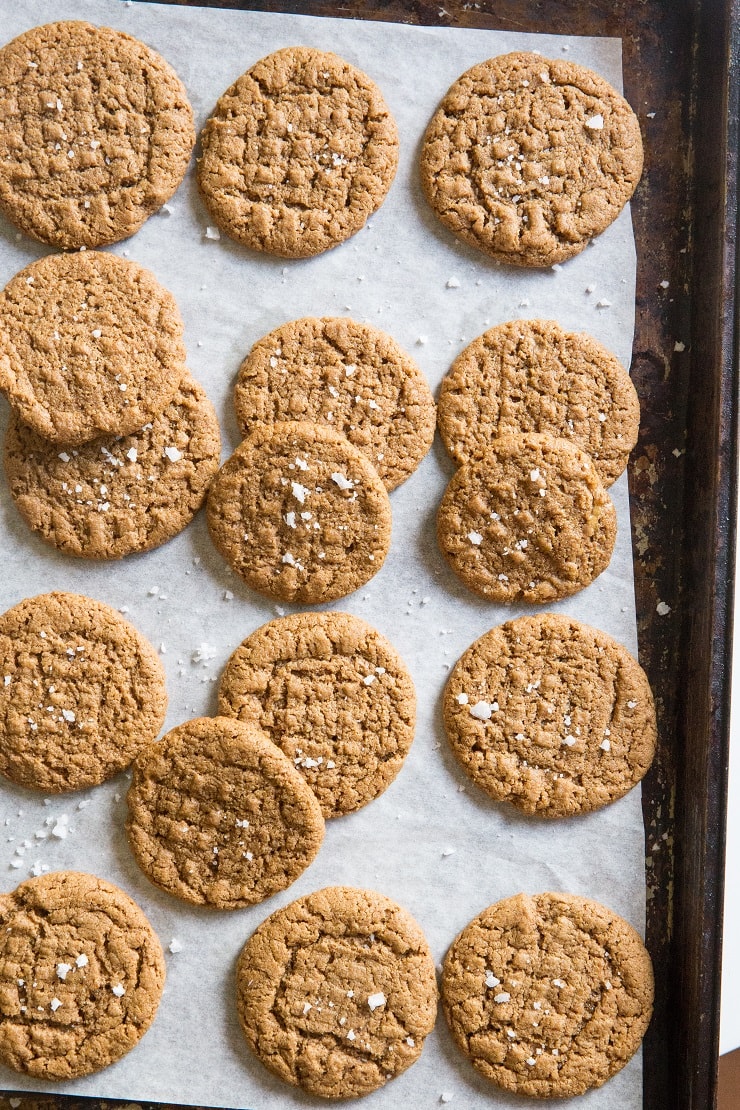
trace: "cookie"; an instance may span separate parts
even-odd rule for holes
[[[305,47],[289,47],[262,58],[223,94],[202,133],[202,156],[198,164],[198,184],[202,198],[216,223],[226,234],[253,249],[289,258],[305,258],[324,252],[357,232],[382,203],[395,175],[398,158],[398,129],[378,88],[369,77],[335,54]]]
[[[0,894],[0,1063],[16,1071],[44,1080],[67,1080],[89,1075],[119,1060],[136,1045],[154,1020],[165,981],[165,962],[160,942],[143,912],[128,895],[114,885],[92,875],[71,871],[58,871],[25,881],[10,894]]]
[[[15,418],[11,418],[5,442],[5,468],[12,497],[25,521],[42,539],[69,555],[90,559],[115,559],[159,546],[181,531],[199,509],[220,460],[220,433],[215,410],[199,385],[187,373],[165,411],[139,431],[125,436],[105,436],[75,448],[49,443]]]
[[[219,713],[255,724],[285,753],[307,781],[319,801],[325,818],[337,817],[360,808],[382,793],[399,772],[414,737],[416,703],[413,682],[403,661],[389,642],[368,624],[346,613],[330,612],[291,615],[268,623],[249,636],[231,656],[222,675],[219,691]]]
[[[227,910],[257,903],[290,885],[313,862],[324,836],[324,824],[319,804],[300,773],[280,750],[253,726],[226,717],[194,719],[172,730],[160,742],[142,751],[133,765],[133,780],[127,796],[129,814],[126,826],[130,845],[140,867],[152,882],[169,893],[188,902]]]
[[[533,53],[513,53],[492,58],[471,68],[451,86],[427,128],[421,156],[421,181],[429,204],[443,224],[464,241],[506,264],[544,268],[576,255],[617,217],[638,184],[644,162],[639,124],[630,106],[606,81],[588,69],[566,60],[549,60]]]
[[[437,993],[434,964],[422,930],[405,909],[379,893],[347,887],[329,887],[299,899],[268,917],[246,943],[237,966],[237,1009],[246,1042],[261,1062],[280,1078],[324,1099],[364,1096],[399,1075],[418,1059],[436,1016]]]
[[[443,381],[439,397],[438,425],[445,447],[459,465],[481,454],[495,437],[524,432],[544,433],[571,441],[590,455],[605,487],[609,485],[623,472],[638,436],[640,411],[636,391],[626,370],[616,358],[595,339],[584,333],[565,332],[555,321],[514,320],[489,329],[464,349]]]
[[[347,318],[305,318],[285,323],[258,341],[240,367],[234,395],[237,416],[243,435],[248,435],[260,424],[291,420],[327,423],[367,456],[389,491],[411,475],[431,447],[435,426],[435,405],[426,380],[413,360],[385,332]]]
[[[386,489],[367,458],[339,434],[324,426],[298,422],[284,422],[258,428],[224,464],[211,485],[207,505],[208,525],[215,547],[252,589],[277,599],[308,604],[326,602],[348,595],[369,580],[382,566],[390,545],[391,511]]]
[[[164,410],[174,395],[185,370],[183,326],[175,300],[144,267],[106,252],[84,252],[71,255],[51,254],[24,268],[8,283],[0,296],[0,388],[20,418],[40,435],[53,442],[77,445],[104,434],[125,435],[140,428]]]
[[[152,645],[116,611],[101,602],[77,594],[56,592],[25,599],[0,617],[0,773],[21,786],[58,794],[99,784],[129,765],[138,751],[156,737],[164,721],[167,704],[164,670]]]
[[[79,21],[49,23],[23,33],[0,50],[0,208],[9,219],[29,235],[58,248],[94,247],[116,242],[133,234],[175,191],[184,176],[195,141],[192,113],[183,84],[165,60],[143,43],[119,31]]]
[[[567,616],[544,614],[513,620],[484,634],[469,647],[454,667],[445,690],[443,704],[444,726],[452,749],[469,776],[496,801],[508,801],[527,813],[556,818],[593,810],[620,798],[644,776],[652,761],[656,743],[655,707],[647,677],[635,658],[616,640]]]
[[[552,1098],[575,1096],[602,1085],[628,1062],[639,1046],[651,1018],[653,1002],[653,973],[650,958],[637,932],[617,914],[592,900],[569,894],[542,893],[531,897],[522,893],[489,906],[460,933],[445,956],[442,979],[442,1005],[455,1042],[477,1071],[504,1090],[531,1097]]]
[[[616,512],[590,457],[569,441],[532,433],[519,436],[504,436],[492,441],[486,452],[457,471],[448,484],[436,519],[439,547],[452,568],[467,587],[486,599],[505,603],[519,601],[541,603],[568,596],[590,584],[609,564],[616,536]]]

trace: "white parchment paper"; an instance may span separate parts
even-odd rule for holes
[[[332,883],[376,888],[405,905],[419,920],[439,961],[457,932],[486,905],[520,891],[561,890],[584,894],[608,904],[641,930],[644,918],[644,851],[639,789],[600,813],[556,822],[529,819],[493,802],[469,782],[447,748],[440,719],[440,698],[450,666],[478,635],[525,610],[492,606],[466,591],[443,562],[434,538],[434,512],[453,468],[438,440],[418,471],[392,495],[393,544],[383,570],[362,590],[332,606],[362,616],[391,639],[409,664],[418,692],[417,738],[401,774],[381,798],[357,813],[329,823],[319,858],[290,889],[251,909],[222,913],[189,907],[150,886],[131,858],[123,831],[127,775],[83,794],[47,799],[0,782],[0,890],[10,890],[37,866],[88,870],[123,886],[145,910],[166,948],[175,937],[182,950],[169,954],[166,989],[155,1023],[134,1052],[96,1076],[54,1087],[0,1068],[0,1088],[268,1110],[321,1103],[273,1079],[242,1042],[232,1002],[235,960],[245,939],[267,915],[298,896]],[[191,368],[218,407],[227,455],[238,441],[230,394],[240,361],[251,345],[271,328],[301,315],[350,315],[383,328],[414,355],[435,391],[457,353],[488,326],[517,317],[553,318],[568,329],[590,331],[629,365],[634,321],[635,252],[629,211],[574,260],[553,271],[529,272],[499,266],[455,240],[426,209],[415,168],[424,128],[447,87],[470,65],[502,52],[525,49],[584,63],[621,89],[620,41],[437,28],[95,0],[0,0],[0,41],[52,19],[84,18],[128,31],[162,52],[185,82],[200,129],[226,86],[262,56],[280,47],[302,44],[336,51],[377,80],[398,123],[401,139],[400,169],[386,201],[364,230],[338,248],[309,261],[289,262],[250,252],[227,239],[206,239],[207,220],[191,171],[165,213],[155,216],[129,241],[112,249],[149,267],[180,301]],[[1,611],[27,596],[54,589],[78,591],[120,608],[161,649],[170,698],[167,728],[193,716],[215,713],[217,676],[234,646],[279,610],[235,578],[210,545],[202,514],[187,530],[161,549],[116,563],[91,563],[62,556],[29,533],[0,480]],[[435,1107],[444,1091],[461,1110],[523,1105],[487,1083],[457,1054],[441,1014],[418,1064],[362,1103],[369,1109]],[[625,475],[612,489],[620,528],[611,566],[591,587],[553,608],[594,624],[636,651],[628,496]],[[576,1100],[580,1110],[641,1106],[640,1055],[603,1088]],[[0,220],[0,284],[47,250]],[[64,839],[51,834],[47,818],[66,819],[70,830]]]

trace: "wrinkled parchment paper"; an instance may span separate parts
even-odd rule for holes
[[[639,789],[600,813],[556,822],[528,819],[490,800],[468,781],[447,748],[440,719],[440,698],[450,666],[478,635],[525,610],[488,605],[465,590],[444,563],[435,543],[434,512],[453,468],[438,440],[416,474],[392,494],[393,545],[381,573],[354,595],[333,605],[370,621],[397,646],[411,669],[418,691],[418,724],[414,745],[400,775],[382,797],[357,813],[330,823],[318,859],[290,889],[251,909],[233,912],[200,911],[157,891],[136,868],[124,837],[126,774],[92,791],[49,799],[0,782],[0,890],[10,890],[36,868],[73,868],[97,873],[126,889],[146,911],[165,947],[169,974],[156,1022],[136,1049],[114,1066],[80,1081],[48,1086],[0,1067],[0,1088],[267,1110],[320,1103],[276,1080],[247,1052],[233,1008],[235,960],[244,941],[267,915],[300,895],[332,883],[372,887],[403,903],[422,924],[438,961],[458,931],[486,905],[520,891],[565,890],[600,899],[641,929],[644,917],[643,833]],[[350,315],[386,330],[416,358],[435,391],[457,353],[488,326],[517,317],[553,318],[566,328],[591,332],[629,365],[634,319],[635,249],[628,211],[578,257],[556,270],[526,272],[499,266],[455,240],[426,209],[415,168],[424,128],[447,87],[468,67],[500,52],[525,49],[586,64],[621,89],[621,53],[619,40],[558,37],[91,0],[0,0],[0,38],[4,42],[37,23],[79,17],[125,30],[162,52],[186,84],[200,128],[225,88],[259,58],[280,47],[302,44],[335,51],[368,73],[380,86],[399,125],[402,152],[397,177],[382,208],[355,237],[324,255],[298,263],[257,255],[226,239],[206,238],[207,219],[190,172],[166,212],[153,217],[132,239],[111,249],[152,269],[177,298],[185,321],[189,364],[217,406],[228,454],[239,440],[230,395],[241,358],[259,337],[286,320],[305,315]],[[59,555],[28,532],[0,480],[0,530],[3,559],[0,612],[26,596],[58,588],[84,593],[117,607],[161,649],[170,698],[167,728],[193,716],[215,713],[217,680],[225,660],[242,638],[278,613],[277,606],[249,591],[211,548],[202,514],[186,531],[159,550],[116,563],[87,563]],[[437,1107],[444,1092],[460,1110],[523,1105],[482,1080],[456,1051],[441,1015],[417,1065],[362,1103],[369,1109]],[[628,496],[625,475],[612,489],[620,524],[612,565],[591,587],[552,608],[594,624],[636,650]],[[641,1106],[640,1056],[604,1087],[573,1102],[582,1110]],[[0,220],[0,284],[47,250]]]

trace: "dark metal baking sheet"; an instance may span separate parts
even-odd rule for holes
[[[725,799],[729,740],[729,658],[736,503],[737,367],[736,262],[738,116],[740,105],[740,0],[347,0],[329,3],[317,0],[199,0],[200,5],[525,31],[617,36],[623,40],[625,94],[641,118],[647,167],[632,204],[638,251],[636,327],[631,371],[643,406],[640,439],[629,466],[640,654],[657,698],[660,740],[656,763],[643,784],[648,893],[646,937],[656,970],[656,1011],[645,1042],[644,1110],[706,1110],[715,1105],[718,1040]],[[90,1100],[20,1096],[21,1110],[83,1107]]]

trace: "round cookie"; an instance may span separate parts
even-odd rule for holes
[[[257,62],[222,95],[202,133],[202,156],[198,164],[198,184],[203,201],[222,231],[250,248],[289,258],[307,258],[333,247],[358,231],[383,201],[395,175],[398,158],[397,127],[378,88],[369,77],[335,54],[301,46],[278,50]]]
[[[439,398],[438,421],[443,443],[457,464],[463,464],[484,451],[494,437],[525,432],[544,433],[569,440],[590,454],[605,487],[609,485],[623,472],[638,436],[640,411],[636,391],[625,368],[604,346],[587,334],[566,332],[555,321],[513,320],[486,331],[460,353],[442,384]]]
[[[400,770],[414,737],[416,701],[413,683],[403,661],[391,644],[368,624],[347,613],[331,612],[290,615],[266,624],[245,640],[229,658],[219,686],[219,713],[255,724],[276,743],[306,779],[318,800],[326,819],[359,809],[383,792]]]
[[[652,694],[644,670],[626,649],[608,635],[568,617],[550,613],[513,620],[486,633],[468,648],[454,667],[444,693],[443,714],[446,733],[452,749],[469,776],[496,801],[508,801],[527,813],[548,817],[560,817],[593,810],[620,798],[644,776],[652,761],[656,743],[656,720]]]
[[[57,592],[26,599],[0,616],[0,773],[19,785],[53,794],[95,786],[128,766],[141,748],[154,740],[163,724],[167,705],[164,670],[152,645],[114,609],[96,600],[76,594]]]
[[[326,602],[348,595],[369,580],[382,566],[390,545],[391,511],[387,491],[366,457],[339,434],[324,426],[298,422],[285,422],[258,428],[224,464],[211,485],[207,506],[209,531],[217,549],[250,587],[272,598],[308,604]]]
[[[83,252],[70,255],[51,254],[31,264],[14,276],[0,295],[0,388],[21,419],[42,437],[54,442],[77,445],[104,434],[124,435],[137,430],[165,409],[186,369],[182,321],[174,299],[145,268],[109,253]]]
[[[639,124],[630,106],[606,81],[588,69],[566,60],[549,60],[533,53],[513,53],[492,58],[471,68],[451,86],[427,128],[421,158],[421,180],[428,201],[438,218],[456,235],[500,261],[518,266],[543,267],[561,262],[578,253],[616,218],[636,188],[642,171],[643,155]]]
[[[226,717],[194,719],[170,731],[162,741],[143,750],[133,765],[133,780],[127,796],[129,814],[126,826],[130,845],[140,867],[154,884],[186,902],[227,910],[257,903],[290,885],[313,862],[324,836],[324,824],[319,804],[305,781],[284,754],[255,727]]]
[[[71,871],[58,871],[27,880],[10,893],[0,895],[0,1062],[11,1069],[44,1080],[67,1080],[89,1075],[119,1060],[135,1046],[154,1020],[165,981],[165,961],[159,941],[143,912],[130,897],[114,885],[92,875]]]
[[[298,899],[260,924],[244,947],[237,966],[237,1009],[246,1042],[261,1062],[281,1079],[323,1098],[349,1098],[369,1094],[407,1069],[421,1054],[424,1039],[432,1030],[436,1015],[437,993],[434,964],[422,930],[409,913],[393,901],[373,891],[342,887],[329,887]]]
[[[464,929],[450,947],[443,965],[441,1002],[455,1042],[477,1071],[504,1090],[538,1098],[571,1097],[602,1085],[628,1062],[639,1046],[651,1018],[654,992],[651,960],[637,932],[616,913],[593,901],[570,894],[543,893],[530,897],[522,893],[489,906]]]
[[[184,176],[195,141],[192,113],[183,84],[164,59],[144,44],[122,32],[77,20],[40,25],[22,34],[0,50],[0,208],[23,232],[60,249],[102,246],[129,237],[172,196]]]
[[[260,424],[297,420],[331,425],[367,456],[390,491],[411,475],[431,447],[435,426],[435,404],[426,380],[415,363],[390,336],[374,327],[345,318],[305,318],[285,323],[258,341],[241,365],[235,389],[235,408],[242,433],[247,436]]]
[[[508,603],[518,601],[542,603],[570,595],[590,584],[609,564],[616,536],[616,512],[589,456],[566,440],[532,433],[495,439],[480,457],[461,467],[450,480],[437,513],[438,546],[454,571],[469,589],[492,601]]]
[[[75,448],[62,449],[35,434],[15,417],[11,418],[5,442],[5,468],[12,496],[26,523],[46,541],[66,554],[89,559],[114,559],[157,547],[184,529],[200,506],[220,460],[220,433],[215,410],[200,386],[186,373],[176,394],[163,413],[139,431],[125,436],[106,436]]]

